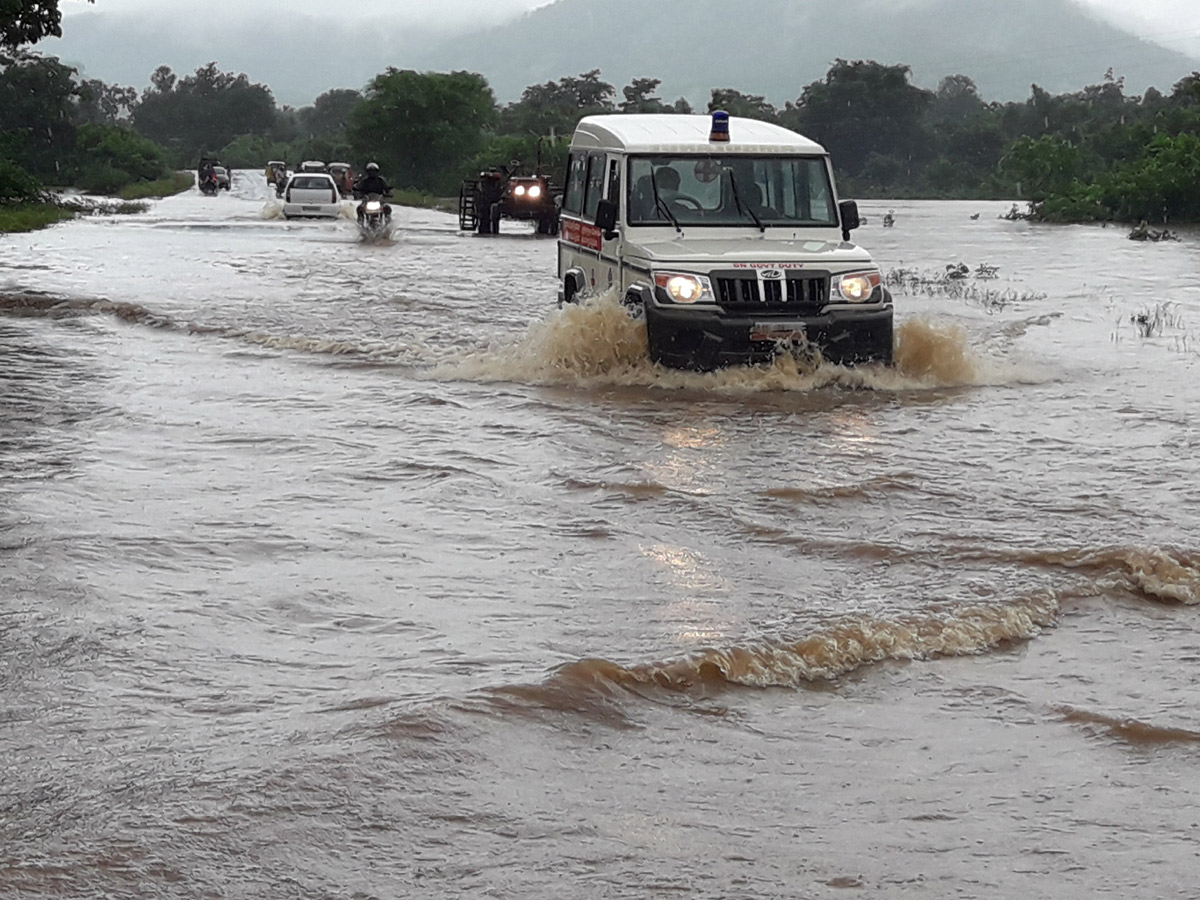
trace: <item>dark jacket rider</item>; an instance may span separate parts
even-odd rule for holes
[[[366,197],[371,194],[377,194],[381,197],[385,197],[391,194],[391,188],[382,177],[377,163],[371,162],[367,164],[365,174],[354,183],[354,192],[363,198],[357,209],[357,218],[362,221],[365,214]],[[391,215],[391,207],[384,203],[384,211],[386,217]]]

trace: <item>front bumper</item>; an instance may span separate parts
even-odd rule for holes
[[[644,305],[652,361],[672,368],[700,370],[768,362],[781,352],[789,352],[793,346],[809,346],[818,350],[824,360],[837,365],[851,365],[859,363],[891,363],[893,348],[893,309],[890,303],[860,309],[840,307],[815,315],[781,317],[764,315],[727,314],[718,308],[672,307],[649,304]]]

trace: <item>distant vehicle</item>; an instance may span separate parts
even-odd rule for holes
[[[285,161],[277,160],[272,160],[267,163],[265,174],[267,183],[273,186],[277,185],[280,180],[286,182],[287,176],[287,166]]]
[[[228,189],[229,175],[218,159],[202,156],[197,166],[197,183],[201,192],[209,195],[216,194],[218,190],[222,188]],[[218,170],[224,174],[224,185],[218,174]]]
[[[199,171],[197,178],[198,187],[201,193],[208,196],[213,196],[217,194],[219,190],[218,180],[215,173],[211,167]]]
[[[307,173],[327,173],[328,169],[326,165],[323,161],[312,160],[308,160],[300,163],[297,171]]]
[[[332,176],[327,173],[299,172],[292,175],[284,187],[282,211],[284,218],[337,218],[341,213],[341,200],[337,185]]]
[[[353,195],[353,191],[354,177],[351,165],[343,162],[332,162],[327,165],[327,170],[334,178],[337,183],[342,196],[349,197]]]
[[[220,165],[213,165],[213,171],[219,188],[225,190],[231,190],[231,176],[229,170]]]
[[[493,168],[480,173],[478,178],[465,180],[460,188],[459,209],[459,229],[484,234],[499,234],[501,218],[536,221],[538,234],[557,234],[561,191],[540,170],[532,175],[519,172],[519,163],[514,162],[512,168]]]

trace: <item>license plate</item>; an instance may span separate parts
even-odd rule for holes
[[[302,206],[302,211],[309,212],[319,212],[321,207],[317,206]]]
[[[784,342],[802,343],[806,341],[806,331],[803,323],[789,322],[758,322],[753,324],[750,331],[750,340],[755,341]]]

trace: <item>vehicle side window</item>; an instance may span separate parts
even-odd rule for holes
[[[604,196],[605,162],[604,153],[593,153],[588,156],[587,183],[584,210],[584,216],[588,219],[594,218],[599,202]]]
[[[586,181],[586,156],[582,153],[572,153],[569,159],[568,164],[567,184],[563,202],[563,209],[568,212],[572,212],[578,214],[582,212]]]
[[[609,170],[606,199],[615,202],[619,202],[621,187],[621,160],[614,158],[609,161]]]

